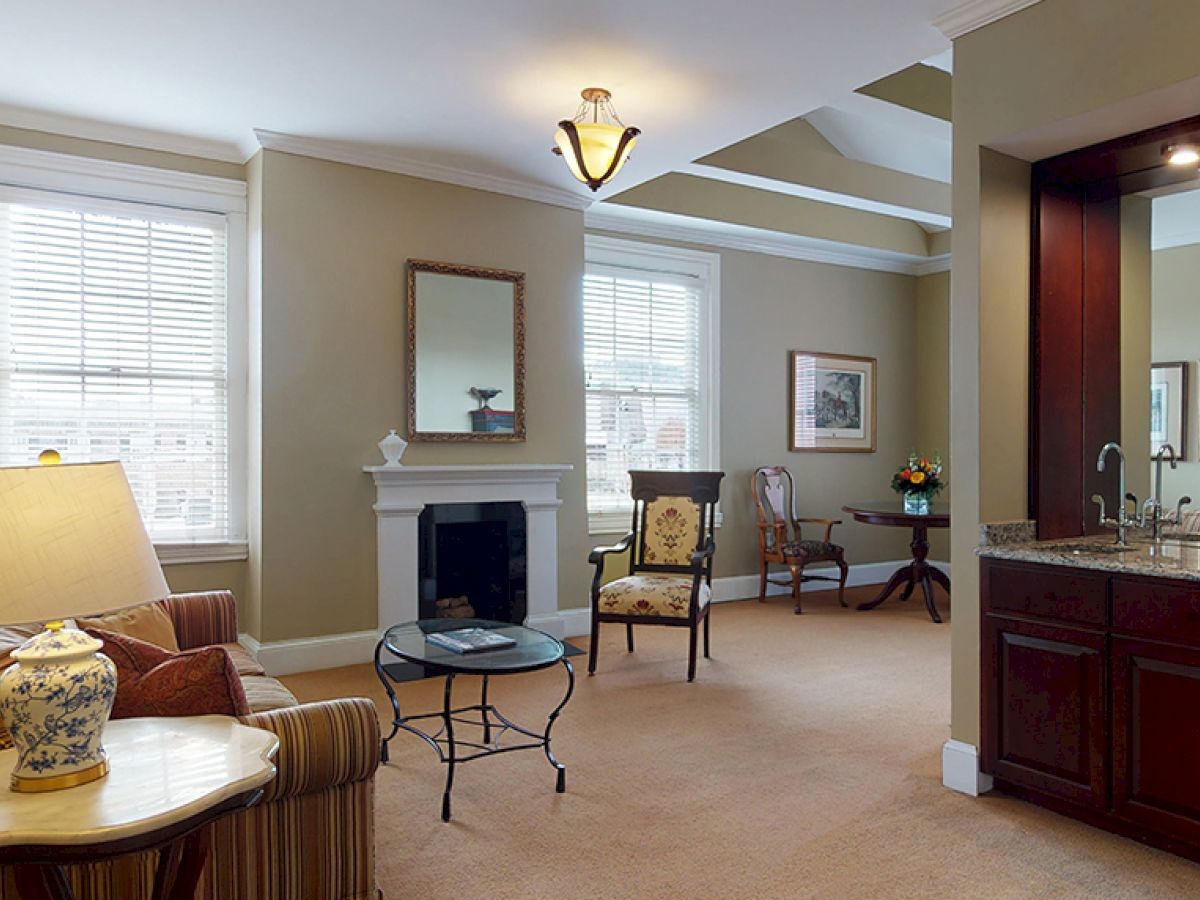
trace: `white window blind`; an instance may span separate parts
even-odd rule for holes
[[[224,216],[0,188],[0,465],[32,464],[44,448],[58,449],[66,461],[122,460],[152,538],[158,542],[226,541],[231,538],[230,519],[226,227]]]
[[[583,284],[587,471],[589,520],[593,531],[626,530],[632,508],[628,471],[632,469],[689,470],[712,465],[705,348],[709,284],[700,275],[607,264],[589,260]]]

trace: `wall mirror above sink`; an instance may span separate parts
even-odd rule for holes
[[[408,260],[408,296],[408,428],[410,441],[479,441],[510,442],[525,441],[524,350],[524,273],[412,259]]]

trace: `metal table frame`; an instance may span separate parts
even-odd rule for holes
[[[574,669],[566,656],[524,667],[499,671],[472,667],[469,656],[464,657],[462,665],[449,666],[402,656],[386,646],[386,638],[378,641],[374,658],[375,670],[389,697],[393,710],[392,730],[381,742],[381,763],[389,761],[388,743],[401,730],[414,734],[434,748],[441,762],[448,766],[442,798],[442,820],[447,823],[451,817],[451,795],[456,765],[484,757],[520,750],[541,749],[557,773],[555,792],[564,794],[566,786],[566,766],[556,759],[551,748],[551,733],[554,723],[573,694],[575,683]],[[564,697],[548,716],[545,730],[540,733],[513,722],[502,714],[488,699],[489,679],[490,675],[506,675],[543,670],[560,663],[566,669],[568,684]],[[385,650],[393,656],[422,666],[445,677],[442,711],[406,716],[402,714],[391,676],[386,671],[380,656]],[[452,691],[455,677],[463,673],[483,676],[480,703],[457,707],[452,704]],[[456,737],[454,727],[455,723],[483,728],[482,743]],[[529,737],[532,741],[500,747],[499,738],[508,730]],[[441,718],[441,728],[431,733],[409,723]],[[465,718],[467,713],[479,713],[479,719]],[[460,755],[460,747],[468,750],[467,755]]]

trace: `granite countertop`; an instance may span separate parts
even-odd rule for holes
[[[1140,536],[1129,538],[1129,549],[1115,549],[1113,534],[1098,535],[1047,541],[1021,540],[986,543],[975,551],[980,557],[1053,565],[1106,572],[1200,581],[1200,542],[1184,542],[1168,537],[1159,542]]]

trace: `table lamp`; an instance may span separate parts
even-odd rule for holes
[[[94,615],[159,599],[170,593],[120,462],[0,468],[0,624],[18,624],[48,621],[45,630],[11,653],[16,662],[0,673],[0,717],[9,729],[19,759],[11,777],[11,789],[30,792],[55,790],[87,783],[107,775],[108,763],[100,740],[115,696],[116,674],[112,662],[99,651],[103,643],[61,621],[67,617]]]

